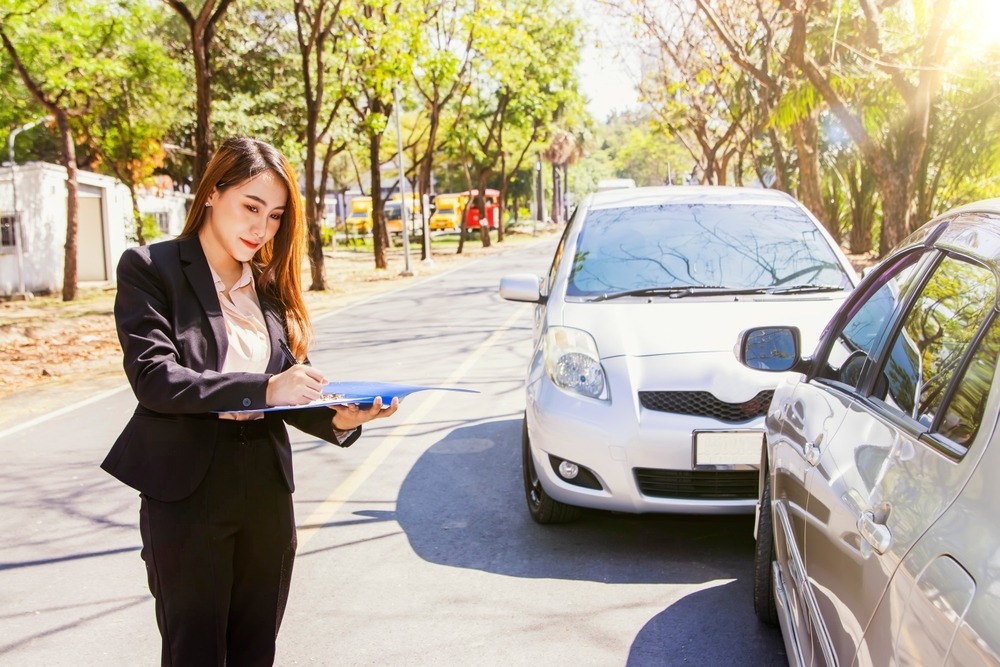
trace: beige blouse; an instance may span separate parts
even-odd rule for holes
[[[248,263],[243,263],[243,273],[227,294],[223,282],[214,269],[210,267],[218,294],[228,338],[228,350],[221,372],[242,372],[265,373],[270,356],[270,340],[256,291],[252,272]],[[218,414],[220,419],[241,420],[262,419],[264,415],[260,412],[230,412]],[[334,428],[334,434],[338,442],[343,442],[354,430],[342,430]]]
[[[270,356],[270,342],[263,314],[259,304],[252,272],[249,263],[243,263],[243,270],[241,276],[227,294],[224,283],[214,269],[210,266],[211,273],[214,280],[223,314],[228,341],[228,348],[221,372],[240,372],[265,373]],[[223,419],[246,420],[264,418],[261,412],[231,412],[218,415]]]

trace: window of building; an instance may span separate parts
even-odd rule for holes
[[[0,252],[6,253],[15,251],[16,247],[16,235],[17,231],[16,214],[9,212],[0,213]]]

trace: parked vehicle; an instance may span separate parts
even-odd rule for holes
[[[502,278],[499,294],[509,300],[536,303],[534,345],[527,374],[522,460],[525,493],[531,517],[542,524],[571,520],[582,507],[628,512],[751,513],[756,503],[764,416],[777,378],[743,368],[733,356],[733,342],[740,330],[790,318],[801,326],[806,340],[815,341],[824,323],[854,285],[857,277],[844,254],[803,206],[784,193],[762,189],[699,186],[619,189],[588,195],[568,223],[547,276],[517,275]]]
[[[467,195],[460,193],[443,193],[437,195],[434,200],[435,209],[428,222],[431,231],[459,231],[461,226],[461,217],[468,199]]]
[[[373,225],[371,212],[372,206],[372,200],[370,196],[354,196],[350,201],[351,212],[345,222],[346,231],[350,234],[362,235],[367,234],[371,231]]]
[[[468,208],[466,226],[467,230],[478,234],[481,223],[481,216],[479,208],[479,192],[477,188],[472,190],[461,193],[466,199]],[[494,189],[488,189],[484,191],[486,214],[486,225],[491,231],[498,228],[500,212],[499,201],[499,191]]]
[[[633,188],[637,187],[634,179],[628,178],[611,178],[609,179],[602,179],[597,182],[596,190],[599,192],[610,190],[628,188]]]
[[[384,209],[387,230],[390,234],[399,236],[403,235],[403,228],[402,213],[403,209],[402,200],[399,194],[395,192],[384,205]],[[417,235],[423,231],[423,222],[419,199],[412,194],[406,194],[407,226],[410,235]]]
[[[757,512],[754,600],[758,617],[781,626],[790,662],[795,665],[1000,665],[1000,487],[995,480],[1000,467],[1000,383],[996,371],[1000,346],[1000,198],[956,209],[925,224],[871,271],[831,320],[811,357],[800,357],[801,351],[811,349],[796,326],[754,327],[739,336],[738,355],[748,369],[783,373],[765,420],[766,439]]]

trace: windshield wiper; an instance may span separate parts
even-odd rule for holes
[[[824,284],[800,284],[783,287],[775,286],[766,289],[767,293],[772,294],[806,293],[809,292],[822,292],[843,291],[844,287],[836,285]]]
[[[764,295],[837,291],[842,291],[843,287],[832,285],[806,284],[801,285],[758,287],[752,288],[698,287],[690,287],[672,294],[669,298],[681,298],[689,296],[714,296],[763,294]]]
[[[717,285],[700,285],[648,288],[643,288],[602,294],[590,299],[591,303],[626,297],[659,296],[666,296],[672,299],[694,296],[725,296],[729,295],[778,294],[843,291],[843,287],[835,285],[813,284],[800,284],[796,285],[740,288]]]
[[[673,287],[666,287],[644,288],[606,293],[596,296],[589,301],[596,302],[603,301],[625,297],[658,296],[667,296],[671,297],[676,294],[692,289],[709,289],[716,290],[725,288],[721,286],[677,286]]]

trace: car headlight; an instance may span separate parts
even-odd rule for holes
[[[546,331],[544,356],[547,373],[553,382],[559,387],[592,398],[607,399],[604,369],[601,365],[596,343],[591,335],[581,330],[564,327],[551,327]]]

